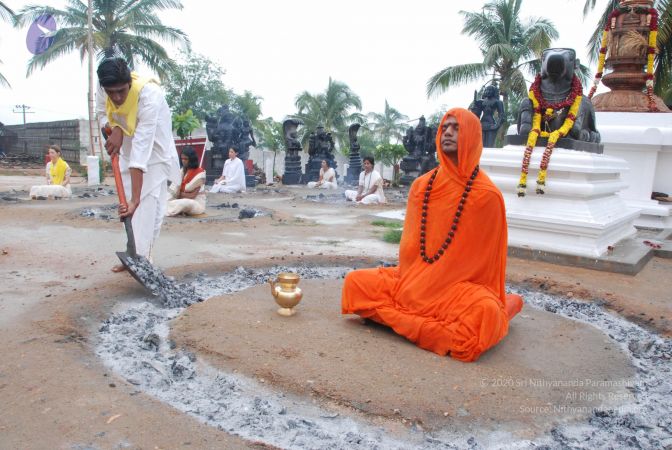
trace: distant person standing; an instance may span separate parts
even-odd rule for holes
[[[60,147],[54,144],[48,147],[48,155],[50,159],[46,166],[46,177],[47,185],[31,186],[30,195],[31,199],[64,198],[71,197],[71,188],[70,183],[71,169],[67,163],[62,158],[62,152]]]
[[[358,190],[346,190],[344,194],[347,200],[363,204],[385,203],[386,200],[383,189],[383,178],[374,168],[375,161],[373,157],[368,156],[363,158],[363,171],[360,173],[359,180]]]
[[[120,218],[131,216],[137,253],[151,260],[152,247],[159,234],[165,213],[168,197],[167,182],[179,184],[181,179],[177,153],[173,139],[171,113],[162,90],[156,81],[150,78],[144,78],[130,71],[126,62],[120,58],[108,58],[101,62],[97,70],[99,85],[96,101],[100,125],[111,130],[105,146],[109,155],[120,154],[119,163],[128,205],[119,205]],[[124,267],[120,265],[111,269],[116,272],[124,271]]]

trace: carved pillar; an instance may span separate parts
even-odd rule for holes
[[[602,78],[602,82],[612,91],[595,96],[592,101],[596,111],[639,112],[649,112],[649,101],[645,92],[646,84],[646,71],[650,16],[642,9],[653,7],[653,0],[625,0],[620,2],[620,8],[629,8],[611,19],[611,38],[608,44],[608,50],[605,67],[612,70]],[[670,112],[661,99],[654,95],[653,101],[660,112]]]

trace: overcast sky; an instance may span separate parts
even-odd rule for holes
[[[164,23],[181,29],[190,37],[193,50],[220,64],[227,71],[223,78],[225,85],[240,93],[247,89],[263,98],[262,113],[278,120],[295,112],[294,99],[303,90],[315,93],[325,90],[329,76],[345,83],[362,98],[364,112],[382,112],[385,100],[411,118],[432,114],[444,105],[466,107],[482,82],[464,85],[431,99],[426,98],[425,87],[428,78],[445,66],[481,61],[481,55],[476,44],[460,33],[463,23],[459,9],[478,10],[486,1],[475,0],[462,2],[441,0],[398,1],[356,0],[327,1],[311,0],[244,0],[230,1],[183,0],[184,10],[163,12]],[[22,116],[13,112],[20,103],[30,106],[29,122],[82,118],[87,116],[86,96],[87,88],[86,64],[81,62],[77,51],[61,58],[26,78],[26,66],[30,56],[25,43],[27,28],[17,30],[2,22],[0,26],[0,71],[12,85],[11,90],[0,86],[0,122],[7,124],[21,123]],[[520,17],[545,17],[553,21],[561,36],[553,46],[574,48],[586,64],[585,45],[607,0],[598,0],[596,11],[584,21],[582,14],[584,0],[525,0]],[[41,1],[6,0],[5,4],[17,11],[27,4]],[[58,0],[42,1],[60,8],[65,2]]]

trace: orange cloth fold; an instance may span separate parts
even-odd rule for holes
[[[342,293],[342,314],[359,314],[388,326],[422,348],[463,361],[474,361],[485,351],[498,343],[508,333],[507,298],[504,287],[507,246],[507,230],[504,201],[500,192],[482,169],[472,184],[453,240],[439,261],[429,264],[420,257],[420,223],[423,199],[432,171],[416,179],[409,192],[404,229],[400,245],[398,267],[357,270],[347,274]],[[440,166],[429,200],[426,235],[427,255],[432,256],[440,248],[448,233],[467,182],[480,159],[482,151],[481,126],[477,117],[466,109],[457,108],[446,112],[437,131],[436,143]],[[441,149],[440,140],[442,125],[448,116],[456,117],[459,125],[457,166],[451,162]]]

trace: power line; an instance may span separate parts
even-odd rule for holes
[[[13,113],[22,114],[23,116],[23,124],[25,127],[26,123],[26,114],[30,114],[35,112],[27,111],[27,110],[32,108],[30,106],[23,104],[19,105],[17,105],[14,107],[21,110],[19,111],[13,110]]]

